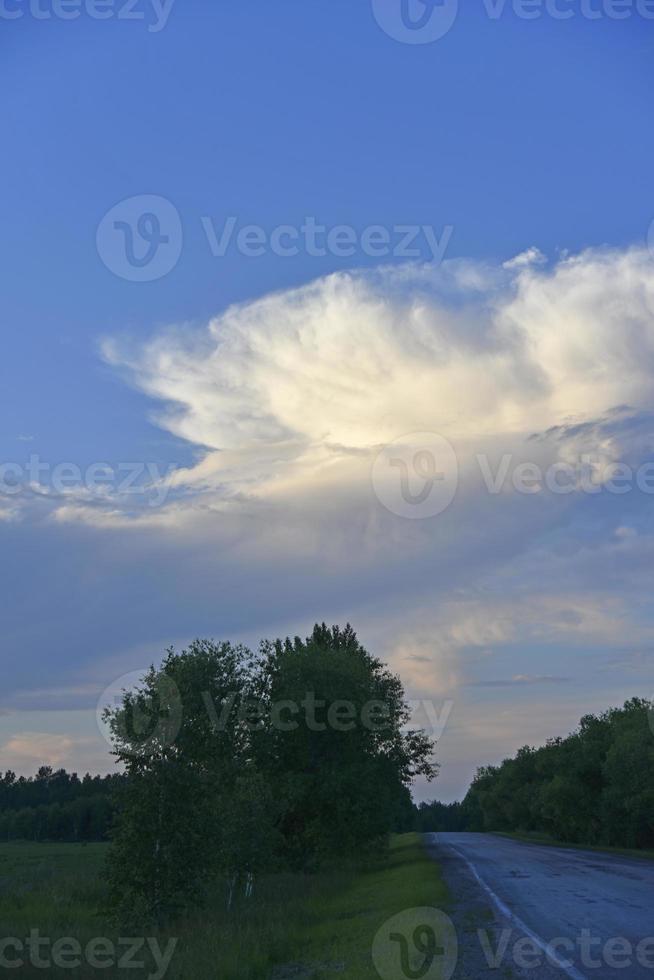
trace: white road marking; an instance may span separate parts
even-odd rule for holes
[[[453,844],[446,844],[463,860],[482,888],[489,896],[500,912],[512,922],[516,928],[527,935],[545,954],[548,961],[562,970],[573,980],[587,980],[587,978],[571,964],[557,957],[553,950],[549,949],[547,944],[516,915],[506,905],[495,893],[480,876],[470,861]],[[434,838],[438,842],[438,835],[434,833]]]

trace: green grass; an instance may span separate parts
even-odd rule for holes
[[[55,934],[72,923],[94,929],[99,919],[97,908],[102,899],[104,889],[100,877],[108,845],[104,844],[79,845],[50,843],[13,842],[0,845],[0,936],[22,935],[37,927],[44,933],[48,930]]]
[[[371,959],[372,938],[386,919],[401,911],[424,905],[443,907],[447,897],[437,864],[424,852],[419,834],[393,837],[389,851],[365,866],[332,868],[314,875],[280,874],[265,876],[256,882],[254,897],[227,912],[225,883],[217,882],[206,908],[185,918],[163,934],[133,924],[128,936],[155,936],[163,948],[172,936],[179,941],[166,980],[272,980],[338,977],[347,980],[378,978]],[[70,936],[85,946],[91,938],[103,936],[117,943],[120,937],[100,910],[106,893],[101,876],[107,845],[9,843],[0,845],[0,936],[26,938],[33,928],[52,940]],[[154,972],[151,957],[143,970],[87,967],[45,970],[26,964],[19,972],[21,977],[89,978],[126,976],[139,980]]]
[[[393,838],[388,854],[373,868],[353,874],[343,887],[314,900],[311,907],[311,921],[303,932],[303,963],[334,963],[334,969],[322,968],[315,973],[317,979],[338,976],[347,980],[379,980],[371,958],[371,947],[376,932],[387,919],[404,910],[422,906],[444,907],[447,899],[447,893],[436,862],[427,855],[419,834],[408,834]]]
[[[654,850],[620,848],[600,845],[592,845],[559,841],[547,835],[534,832],[494,832],[496,836],[505,837],[525,842],[563,848],[591,851],[654,860]]]

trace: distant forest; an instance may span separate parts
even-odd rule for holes
[[[460,830],[541,833],[564,842],[632,848],[654,848],[654,705],[649,701],[634,697],[621,708],[611,709],[597,716],[590,714],[583,717],[577,729],[567,737],[551,739],[541,748],[524,747],[497,766],[487,766],[479,769],[462,803],[444,804],[436,801],[422,804],[416,810],[416,829],[423,831],[455,831]]]
[[[106,839],[114,816],[113,792],[124,778],[118,774],[103,776],[85,775],[81,780],[76,773],[69,774],[63,769],[54,770],[48,766],[42,766],[34,777],[17,776],[11,769],[0,776],[0,840],[67,841],[101,841]]]

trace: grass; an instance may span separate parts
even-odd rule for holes
[[[408,834],[393,838],[388,855],[373,868],[352,875],[343,888],[319,897],[312,904],[311,919],[302,936],[304,947],[303,961],[334,964],[333,970],[326,967],[316,972],[316,978],[339,976],[346,980],[378,980],[379,975],[373,965],[371,957],[372,942],[377,931],[387,919],[405,910],[423,906],[443,907],[448,897],[436,863],[426,854],[419,834]]]
[[[74,921],[76,925],[94,929],[98,920],[97,907],[101,901],[104,889],[100,877],[107,848],[106,844],[75,845],[51,843],[12,842],[0,845],[0,936],[28,934],[31,927],[56,933]]]
[[[254,897],[227,912],[224,883],[218,882],[205,909],[185,918],[165,934],[145,930],[164,950],[171,937],[179,940],[166,979],[276,980],[338,977],[344,980],[366,980],[378,977],[371,959],[372,939],[385,920],[404,910],[425,905],[443,907],[447,897],[437,864],[425,852],[418,834],[393,837],[389,851],[365,866],[332,868],[314,875],[280,874],[262,877],[256,884]],[[26,938],[32,928],[51,940],[72,936],[84,947],[93,937],[108,937],[123,954],[120,938],[100,911],[105,893],[101,874],[107,845],[9,843],[0,845],[0,937]],[[51,967],[46,974],[55,978],[128,977],[136,979],[156,975],[154,960],[142,950],[134,957],[145,961],[142,969],[110,967],[100,970],[84,963],[75,969]],[[44,969],[30,965],[27,951],[20,977],[44,977]],[[130,936],[144,935],[136,922]]]
[[[599,845],[593,845],[560,841],[545,834],[534,832],[494,832],[496,836],[505,837],[525,842],[568,849],[573,849],[598,852],[645,859],[654,861],[654,850],[649,850],[621,848]]]

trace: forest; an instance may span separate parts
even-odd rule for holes
[[[632,698],[620,708],[612,708],[598,715],[588,714],[582,718],[576,730],[565,737],[553,738],[540,748],[523,746],[514,757],[478,770],[462,803],[443,804],[437,801],[420,805],[416,813],[416,827],[422,831],[457,830],[541,833],[564,842],[631,848],[654,848],[654,705],[646,699]]]
[[[15,840],[82,842],[106,840],[115,814],[114,797],[118,786],[124,778],[119,774],[103,776],[86,774],[80,779],[76,773],[68,773],[63,769],[54,770],[49,766],[41,766],[34,777],[17,776],[11,769],[0,775],[0,840],[8,841]]]

